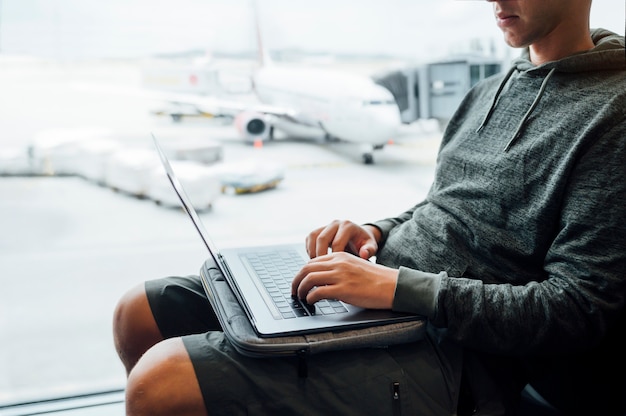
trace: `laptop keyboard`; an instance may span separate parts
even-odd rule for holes
[[[348,312],[345,306],[338,300],[321,300],[314,305],[310,305],[291,297],[291,283],[295,275],[303,266],[304,262],[300,255],[294,250],[285,250],[283,251],[254,254],[248,253],[244,255],[256,273],[283,318],[287,319],[315,315],[329,315]]]

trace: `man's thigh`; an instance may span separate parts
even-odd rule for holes
[[[242,414],[289,414],[326,415],[330,414],[353,415],[373,414],[378,415],[399,415],[403,414],[438,415],[453,414],[456,408],[458,385],[460,381],[460,363],[442,363],[442,355],[438,344],[430,341],[429,337],[420,342],[387,348],[364,349],[326,353],[305,357],[309,375],[305,378],[298,377],[299,357],[273,358],[253,358],[242,356],[234,350],[221,332],[209,332],[205,334],[185,336],[183,340],[192,362],[209,414],[237,415]]]

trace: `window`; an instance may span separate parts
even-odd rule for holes
[[[257,65],[252,13],[248,0],[182,1],[0,0],[0,292],[0,405],[50,398],[114,391],[124,388],[125,376],[114,349],[111,333],[112,310],[124,291],[145,280],[171,274],[196,274],[206,253],[188,218],[172,203],[154,199],[149,190],[158,182],[149,135],[154,131],[175,156],[205,164],[207,177],[220,180],[213,195],[205,195],[206,187],[189,192],[206,198],[201,217],[220,245],[303,239],[308,231],[337,217],[365,221],[393,215],[423,197],[431,182],[439,126],[418,118],[427,139],[412,147],[389,146],[376,154],[373,169],[364,169],[357,146],[328,146],[310,129],[279,131],[288,117],[269,116],[276,122],[275,142],[251,146],[232,127],[233,112],[220,112],[206,97],[220,96],[248,104],[252,98],[240,75],[253,73]],[[304,10],[301,3],[277,0],[260,10],[264,40],[274,58],[284,56],[306,66],[329,66],[370,74],[402,64],[436,61],[469,48],[468,32],[502,45],[501,34],[493,24],[489,3],[447,0],[434,2],[375,2],[322,0]],[[594,2],[594,16],[604,27],[624,32],[613,5]],[[181,92],[191,94],[193,106],[179,105],[176,113],[156,97]],[[253,180],[249,188],[225,179],[224,169]],[[511,52],[504,45],[495,52],[498,58],[510,58]],[[500,71],[499,64],[485,65],[484,76]],[[472,82],[482,76],[477,65],[470,68]],[[381,183],[391,166],[395,180]],[[423,91],[415,81],[408,91]],[[238,77],[217,76],[232,70]],[[345,19],[350,19],[350,31],[346,34]],[[369,106],[389,104],[370,100]],[[169,101],[182,104],[179,95]]]

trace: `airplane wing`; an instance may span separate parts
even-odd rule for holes
[[[122,96],[129,96],[154,100],[177,105],[187,105],[192,106],[204,114],[215,116],[230,116],[235,117],[242,113],[253,113],[281,118],[297,124],[319,128],[318,120],[312,120],[291,108],[265,104],[258,101],[254,95],[238,96],[237,100],[216,96],[169,92],[142,88],[124,87],[78,82],[73,84],[73,88],[77,90]]]
[[[178,105],[191,105],[204,114],[208,114],[234,117],[240,131],[245,136],[251,135],[254,139],[257,135],[250,130],[248,123],[260,122],[262,118],[265,125],[272,125],[271,119],[281,119],[293,124],[316,129],[324,129],[319,120],[290,108],[266,104],[258,101],[255,96],[238,97],[241,99],[234,100],[218,96],[205,96],[193,94],[177,93],[166,93],[154,92],[154,97],[167,102]],[[265,131],[258,136],[264,136]]]
[[[244,111],[252,111],[282,117],[293,117],[295,114],[292,109],[269,105],[264,104],[257,102],[251,97],[237,101],[214,96],[204,96],[192,94],[176,93],[162,93],[156,92],[152,94],[155,99],[159,99],[163,101],[178,104],[190,104],[195,106],[199,109],[208,113],[227,115],[235,115]]]
[[[121,96],[130,96],[138,98],[143,98],[166,102],[174,104],[186,104],[195,106],[200,110],[207,113],[217,115],[235,115],[243,111],[252,111],[265,114],[289,118],[296,117],[295,110],[288,108],[264,104],[259,102],[253,96],[248,96],[237,101],[215,96],[168,92],[153,90],[149,90],[142,88],[123,87],[107,85],[76,82],[71,86],[76,90]]]

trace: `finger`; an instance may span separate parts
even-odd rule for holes
[[[324,228],[325,227],[321,227],[309,233],[309,234],[306,239],[305,242],[306,251],[310,258],[314,258],[316,255],[316,248],[317,240],[318,236]]]
[[[332,273],[325,271],[315,271],[307,274],[301,281],[297,288],[297,294],[298,298],[303,299],[307,298],[308,294],[316,287],[318,288],[323,287],[328,285],[332,285],[336,283],[336,279],[332,277]]]
[[[310,259],[308,263],[303,266],[300,270],[294,277],[291,284],[291,292],[292,296],[298,295],[298,289],[302,283],[303,280],[314,270],[314,266],[310,266],[313,264],[319,263],[323,257],[318,257]]]
[[[292,296],[296,296],[298,292],[298,289],[302,281],[306,276],[308,273],[304,270],[304,266],[294,277],[291,284],[291,294]]]
[[[339,299],[336,288],[337,290],[338,286],[336,285],[326,285],[324,286],[317,286],[310,290],[307,295],[305,299],[308,304],[313,304],[321,300],[328,299]]]
[[[331,246],[332,252],[338,253],[343,251],[352,254],[356,255],[358,251],[355,245],[351,240],[351,236],[349,233],[349,231],[344,228],[339,228]]]
[[[376,246],[373,244],[365,244],[360,248],[359,252],[359,256],[363,259],[367,260],[376,254],[377,250]]]
[[[322,256],[328,254],[328,248],[331,247],[332,242],[335,240],[338,227],[338,221],[334,221],[326,226],[317,236],[315,256]]]
[[[353,240],[356,235],[354,231],[359,231],[355,228],[355,224],[349,221],[340,221],[338,224],[337,230],[331,247],[333,252],[338,252],[345,251],[352,254],[358,254],[358,248],[355,244]]]

